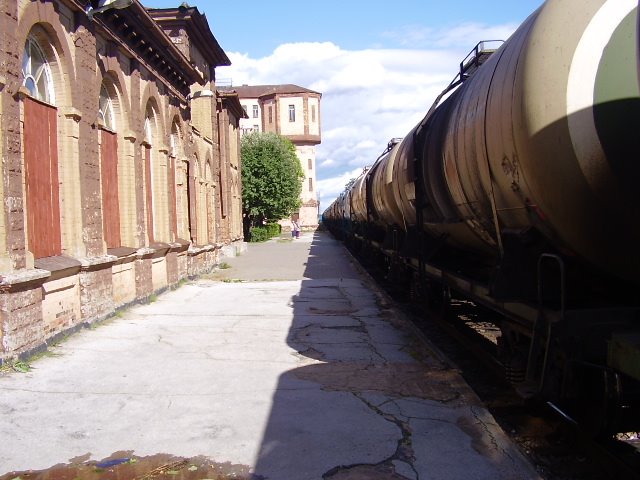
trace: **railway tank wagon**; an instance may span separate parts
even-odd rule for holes
[[[450,291],[464,295],[502,315],[499,346],[504,366],[516,387],[528,394],[543,396],[580,419],[596,419],[594,429],[615,430],[639,421],[640,345],[639,281],[640,263],[640,134],[640,96],[638,58],[638,1],[628,0],[548,0],[497,50],[486,49],[481,42],[461,64],[458,75],[415,128],[386,151],[323,216],[328,227],[350,239],[351,243],[383,253],[389,271],[411,279],[411,288],[446,302]]]

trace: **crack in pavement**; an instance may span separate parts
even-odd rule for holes
[[[513,465],[516,465],[516,460],[509,449],[505,449],[502,443],[495,436],[496,428],[492,429],[486,421],[486,416],[490,414],[484,409],[471,406],[470,409],[473,416],[476,421],[476,425],[472,425],[466,422],[461,418],[458,422],[459,427],[472,438],[472,446],[479,454],[492,457],[499,453],[506,456]],[[490,446],[481,440],[490,438]]]
[[[395,452],[387,458],[375,464],[356,464],[352,465],[335,467],[323,474],[322,478],[326,480],[355,480],[359,478],[365,478],[373,480],[420,480],[420,476],[413,464],[415,461],[415,454],[412,444],[412,432],[408,423],[398,418],[394,415],[383,411],[371,402],[366,399],[359,393],[353,392],[353,395],[357,398],[369,409],[379,416],[396,426],[400,430],[401,436],[398,440]],[[401,462],[409,466],[414,475],[412,479],[409,478],[396,472],[396,462]]]

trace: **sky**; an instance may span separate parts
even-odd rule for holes
[[[317,146],[317,191],[322,213],[341,192],[349,180],[360,175],[364,167],[373,164],[392,138],[403,137],[422,119],[437,96],[453,79],[463,58],[482,40],[504,40],[535,10],[542,4],[544,0],[395,0],[384,2],[376,0],[325,0],[306,2],[289,0],[251,1],[236,3],[190,0],[189,4],[205,14],[212,32],[231,61],[232,66],[216,68],[217,83],[237,85],[295,84],[321,93],[321,144]],[[162,8],[179,6],[180,0],[143,0],[144,6]]]

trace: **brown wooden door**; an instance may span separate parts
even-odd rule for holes
[[[118,147],[116,134],[102,130],[101,135],[101,159],[102,193],[103,221],[104,237],[108,248],[121,247],[119,204],[118,173]]]
[[[26,197],[28,236],[28,248],[33,253],[35,258],[42,258],[61,254],[61,235],[58,170],[57,129],[57,109],[26,97],[24,105],[24,136]]]

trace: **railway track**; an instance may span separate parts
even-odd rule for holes
[[[453,297],[445,310],[434,311],[412,302],[406,288],[399,287],[398,283],[387,281],[383,272],[374,265],[366,264],[362,265],[378,284],[425,334],[453,362],[505,431],[522,449],[535,465],[544,480],[561,480],[640,479],[640,439],[637,432],[621,433],[614,437],[594,439],[580,430],[579,426],[551,404],[522,399],[505,379],[504,368],[497,356],[496,344],[501,331],[490,317],[496,313],[482,308],[465,299]]]

